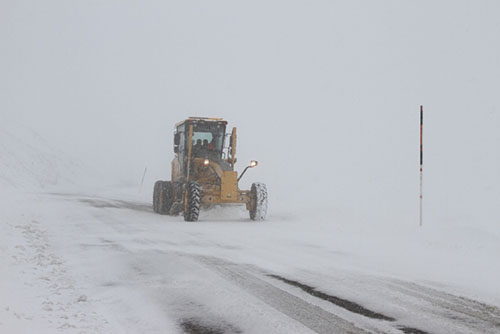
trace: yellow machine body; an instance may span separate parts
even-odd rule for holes
[[[236,161],[236,128],[233,128],[231,135],[226,142],[228,143],[226,159],[211,159],[207,157],[199,156],[194,156],[193,137],[193,125],[190,121],[198,121],[202,120],[206,123],[215,122],[226,122],[219,118],[191,118],[177,124],[177,127],[185,126],[186,144],[182,151],[176,155],[171,164],[171,179],[174,184],[182,184],[186,182],[197,182],[201,187],[201,206],[206,207],[213,205],[235,204],[246,205],[247,210],[251,210],[255,204],[249,190],[240,190],[238,184],[238,173],[234,169],[234,165]],[[184,163],[185,168],[181,167]],[[221,165],[226,166],[223,169]],[[182,152],[188,153],[183,155]]]

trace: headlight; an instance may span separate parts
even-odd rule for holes
[[[252,160],[250,163],[250,167],[252,168],[258,165],[258,161]]]
[[[211,163],[210,162],[209,159],[205,159],[204,161],[204,165],[207,166]]]

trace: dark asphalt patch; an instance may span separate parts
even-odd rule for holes
[[[151,205],[121,200],[109,200],[97,199],[81,198],[76,201],[98,208],[108,208],[129,209],[139,211],[152,212]]]
[[[185,334],[241,334],[242,331],[229,324],[224,324],[216,326],[205,323],[201,319],[187,318],[189,319],[184,319],[180,322],[180,326]]]
[[[120,207],[107,201],[92,199],[78,199],[79,202],[98,208],[118,208]]]
[[[396,321],[396,319],[382,314],[377,312],[372,311],[358,304],[348,300],[327,294],[323,292],[317,290],[313,287],[305,284],[276,275],[269,274],[268,276],[276,279],[286,283],[292,286],[299,288],[305,292],[313,296],[324,300],[334,304],[345,309],[354,313],[362,315],[371,318],[379,320],[384,320],[392,322]],[[403,326],[397,326],[397,328],[406,334],[431,334],[419,329]]]
[[[403,333],[408,334],[429,334],[429,333],[418,329],[407,327],[406,327],[401,326],[397,328],[400,329]]]
[[[370,310],[358,304],[351,301],[327,294],[323,292],[317,290],[313,287],[293,280],[287,279],[277,275],[268,275],[268,276],[279,280],[295,287],[299,288],[309,294],[313,296],[324,300],[334,304],[345,309],[354,313],[362,315],[371,318],[381,320],[391,321],[395,321],[395,319],[391,317]]]
[[[115,203],[121,208],[125,208],[138,211],[153,212],[152,209],[152,205],[148,204],[132,202],[123,200],[114,200]]]

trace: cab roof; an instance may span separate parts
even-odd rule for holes
[[[180,122],[175,125],[177,127],[182,125],[186,123],[192,124],[195,123],[206,123],[204,122],[211,123],[217,123],[226,125],[227,123],[228,122],[222,119],[224,118],[220,118],[200,117],[189,117],[189,118]]]

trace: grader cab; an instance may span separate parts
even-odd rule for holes
[[[208,208],[215,205],[245,205],[252,220],[264,220],[267,212],[267,189],[263,183],[253,183],[250,190],[240,190],[238,183],[248,169],[257,166],[257,161],[251,161],[240,175],[235,171],[237,134],[235,127],[230,134],[226,134],[227,121],[220,118],[207,118],[191,117],[175,125],[176,129],[174,136],[174,148],[175,156],[171,165],[171,181],[156,181],[153,193],[153,208],[155,212],[161,214],[176,215],[183,213],[185,221],[197,221],[199,216],[200,208]]]

